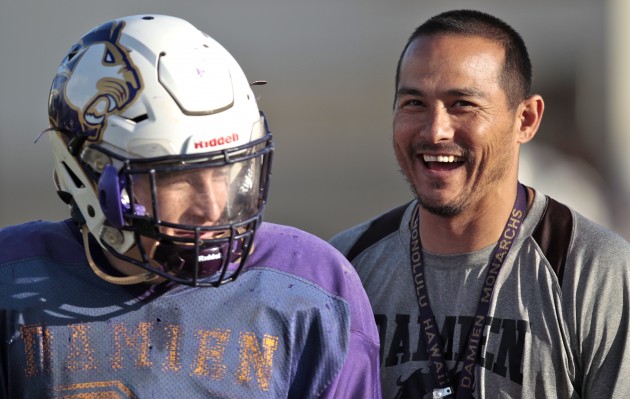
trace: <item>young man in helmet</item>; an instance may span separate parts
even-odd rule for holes
[[[519,147],[535,137],[544,109],[543,97],[531,93],[531,66],[522,37],[504,22],[488,14],[470,10],[445,11],[422,24],[411,35],[398,61],[393,118],[393,143],[399,166],[413,189],[415,200],[336,236],[333,241],[357,268],[371,301],[381,336],[383,397],[390,398],[449,397],[466,398],[630,398],[630,312],[630,244],[542,193],[518,183]]]
[[[59,222],[36,222],[0,229],[0,397],[107,397],[364,398],[380,397],[378,370],[378,337],[369,303],[355,272],[346,260],[324,241],[292,228],[262,222],[273,150],[271,136],[240,66],[222,46],[187,22],[168,16],[131,16],[107,22],[84,35],[63,60],[52,83],[49,102],[49,132],[56,161],[55,180],[60,196],[72,209],[72,219]]]

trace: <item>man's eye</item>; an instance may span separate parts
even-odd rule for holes
[[[222,173],[218,174],[214,174],[212,177],[212,181],[216,183],[223,183],[227,181],[227,177],[228,177],[227,173]]]
[[[166,179],[168,180],[163,180],[158,183],[158,187],[165,189],[173,189],[182,188],[190,184],[187,180],[183,179]]]
[[[405,100],[401,102],[401,107],[423,107],[424,105],[425,104],[421,101],[416,99],[408,99],[410,100]]]
[[[453,106],[456,107],[473,107],[476,105],[472,103],[472,102],[464,100],[459,100],[455,102],[454,102]]]
[[[185,174],[179,173],[174,173],[167,175],[158,177],[157,184],[158,182],[158,186],[165,188],[171,188],[175,186],[179,186],[189,184],[189,179]]]

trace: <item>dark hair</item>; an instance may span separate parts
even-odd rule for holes
[[[430,36],[440,34],[447,34],[483,37],[501,44],[505,51],[505,58],[500,78],[500,83],[506,93],[508,104],[511,108],[515,108],[521,101],[531,95],[532,75],[532,68],[527,49],[522,37],[510,26],[503,21],[491,15],[476,10],[454,10],[439,14],[431,18],[418,27],[409,38],[399,58],[396,73],[395,90],[398,89],[402,59],[412,42],[421,36]]]

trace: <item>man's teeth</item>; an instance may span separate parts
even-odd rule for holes
[[[458,162],[462,160],[458,157],[451,155],[439,155],[435,156],[431,155],[424,155],[424,161],[427,162]]]

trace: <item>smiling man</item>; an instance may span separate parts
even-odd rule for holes
[[[397,67],[393,122],[393,145],[397,160],[415,195],[416,200],[334,236],[331,242],[353,262],[369,295],[381,338],[381,375],[384,398],[457,397],[575,398],[628,397],[630,385],[622,376],[630,375],[630,349],[627,345],[630,322],[630,246],[623,239],[540,192],[518,182],[519,147],[534,138],[545,110],[542,96],[531,93],[532,72],[527,49],[520,35],[504,22],[486,13],[459,9],[439,14],[418,27],[405,45]]]

